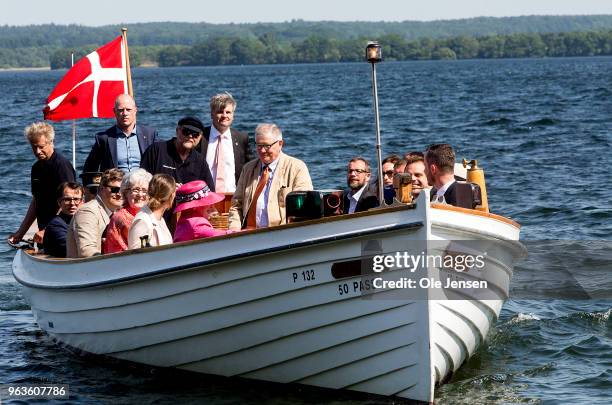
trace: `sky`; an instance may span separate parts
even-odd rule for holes
[[[194,0],[102,0],[98,2],[83,0],[0,0],[0,25],[22,25],[51,23],[60,24],[78,24],[92,26],[126,23],[166,21],[189,22],[228,23],[280,22],[301,19],[311,21],[329,20],[342,21],[396,21],[415,20],[424,21],[467,18],[481,16],[562,15],[612,14],[612,0],[606,0],[378,0],[230,0],[226,1]]]

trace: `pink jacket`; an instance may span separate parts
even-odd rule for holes
[[[182,212],[180,217],[176,225],[174,236],[174,242],[179,242],[215,236],[224,235],[231,232],[230,231],[214,229],[208,220],[200,216],[187,217],[186,212]]]

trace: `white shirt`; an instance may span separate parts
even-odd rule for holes
[[[437,202],[446,203],[446,201],[444,197],[444,195],[448,189],[455,181],[453,178],[452,180],[443,185],[441,188],[436,191],[436,197],[433,202]]]
[[[208,147],[206,155],[206,160],[211,172],[213,179],[216,179],[217,171],[215,164],[216,153],[219,137],[222,136],[222,144],[224,175],[225,192],[235,192],[236,188],[235,171],[235,165],[233,147],[230,128],[222,134],[212,125],[208,142]]]
[[[349,194],[349,200],[350,204],[348,213],[351,214],[355,212],[357,204],[359,200],[367,185],[367,183],[356,192],[352,194]]]
[[[266,185],[261,193],[258,198],[256,205],[256,224],[258,228],[268,227],[268,213],[267,209],[269,197],[269,192],[276,168],[278,164],[279,158],[269,164],[268,167],[270,171],[268,181]],[[263,165],[260,165],[261,169],[260,178],[263,171]]]
[[[153,214],[148,206],[144,206],[135,216],[128,232],[128,249],[134,249],[141,248],[141,242],[140,237],[147,235],[149,236],[149,244],[152,246],[156,246],[170,244],[173,242],[171,234],[164,219],[158,220]]]

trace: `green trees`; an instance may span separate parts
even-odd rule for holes
[[[547,33],[530,32],[501,35],[471,36],[465,35],[437,38],[433,36],[416,38],[414,32],[401,32],[402,23],[382,23],[377,32],[383,32],[376,37],[370,35],[348,36],[337,28],[346,26],[343,22],[336,25],[298,21],[285,24],[300,28],[291,33],[283,32],[278,24],[255,24],[247,31],[244,25],[232,25],[223,33],[218,26],[210,24],[208,33],[215,32],[212,36],[196,31],[188,43],[175,33],[182,25],[171,23],[159,23],[164,29],[145,39],[140,32],[129,37],[139,39],[130,43],[131,66],[150,65],[171,66],[228,65],[254,64],[347,62],[362,61],[367,40],[378,39],[383,48],[383,57],[389,61],[438,59],[507,58],[577,56],[595,56],[612,55],[612,30]],[[100,34],[107,40],[115,35],[109,27],[92,28],[76,26],[61,27],[52,25],[47,27],[51,31],[46,40],[39,27],[21,27],[20,33],[24,35],[31,31],[31,38],[16,38],[16,44],[21,46],[9,46],[0,29],[0,68],[17,67],[37,67],[66,68],[70,66],[70,53],[75,51],[75,61],[103,44],[94,40]],[[425,31],[436,33],[435,25],[422,23]],[[63,32],[68,36],[59,42],[55,31]],[[388,24],[395,32],[385,33],[384,24]],[[474,23],[483,24],[489,20],[476,19]],[[362,23],[374,29],[373,23]],[[84,40],[90,40],[89,45],[82,45]],[[172,43],[174,39],[183,43]],[[522,20],[517,18],[518,27]],[[67,46],[72,42],[79,45]]]

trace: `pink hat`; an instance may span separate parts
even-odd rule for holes
[[[224,200],[225,196],[211,191],[207,184],[201,180],[195,180],[181,185],[176,191],[176,197],[175,201],[177,205],[174,212],[177,212],[189,209],[194,207],[198,207],[212,205],[220,201]]]

